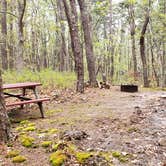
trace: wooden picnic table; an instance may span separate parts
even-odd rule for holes
[[[24,105],[25,104],[29,104],[34,103],[38,104],[42,118],[44,118],[44,114],[43,107],[42,103],[49,100],[49,98],[39,98],[39,96],[37,90],[37,86],[41,86],[42,85],[41,83],[31,82],[26,82],[24,83],[7,84],[4,84],[2,87],[3,92],[5,96],[5,98],[12,97],[16,98],[20,100],[19,102],[10,103],[6,103],[6,107],[18,106],[19,105],[20,105],[22,109]],[[32,90],[32,91],[35,97],[34,99],[32,98],[26,97],[26,90],[29,90],[27,89]],[[22,90],[22,94],[17,94],[6,92],[7,89],[7,91],[10,90],[17,90],[20,89]]]

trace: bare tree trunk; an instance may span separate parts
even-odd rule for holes
[[[163,40],[163,45],[162,58],[162,86],[163,88],[166,87],[166,49],[164,41]]]
[[[43,55],[43,66],[44,68],[48,68],[47,54],[47,43],[45,34],[44,33],[42,40],[42,45],[43,53],[42,51]]]
[[[134,6],[132,2],[131,2],[129,6],[129,10],[130,22],[130,30],[131,38],[132,52],[133,63],[134,73],[134,78],[136,81],[137,77],[137,61],[136,54],[135,39],[135,21],[134,16],[135,18],[134,13]]]
[[[147,10],[146,15],[143,27],[142,28],[140,39],[140,52],[143,68],[143,75],[144,87],[149,87],[148,73],[147,62],[145,52],[145,35],[148,23],[149,23],[149,10],[148,12]]]
[[[2,4],[1,8],[3,12],[2,14],[1,12],[1,27],[2,39],[1,48],[2,64],[2,69],[7,70],[8,68],[7,52],[7,20],[6,16],[7,8],[7,1],[5,0],[1,0],[1,6]]]
[[[92,36],[91,32],[92,32],[91,26],[90,23],[90,17],[91,17],[87,9],[87,2],[84,1],[86,0],[78,0],[79,6],[80,6],[81,16],[82,23],[84,34],[85,46],[86,54],[89,76],[90,85],[94,87],[95,86],[97,85],[95,70],[95,61],[93,49]]]
[[[75,62],[75,67],[77,74],[77,92],[83,93],[84,91],[84,70],[83,59],[83,55],[81,49],[81,44],[79,38],[78,20],[76,7],[75,0],[70,0],[70,3],[71,11],[69,10],[69,6],[66,0],[63,0],[64,6],[65,7],[65,11],[69,26],[71,38],[71,43],[74,56]]]
[[[152,70],[153,71],[157,86],[158,88],[160,86],[160,82],[158,72],[157,74],[157,70],[155,66],[155,58],[153,50],[153,46],[152,41],[153,41],[152,36],[153,38],[152,33],[151,27],[152,28],[151,26],[150,28],[150,33],[149,40],[150,50],[151,56]]]
[[[166,47],[165,42],[166,44],[165,37],[166,36],[163,36],[162,47],[163,51],[162,52],[162,58],[163,62],[162,67],[162,86],[163,88],[166,87]],[[163,8],[163,14],[166,15],[166,1],[164,1]]]
[[[111,60],[111,74],[110,72],[111,81],[113,81],[114,73],[114,53],[113,38],[113,13],[112,4],[112,0],[110,0],[110,9],[109,7],[110,15],[109,20],[110,28],[109,32],[110,40],[110,46]]]
[[[9,23],[10,21],[9,26],[9,42],[8,46],[9,52],[9,69],[12,70],[14,69],[14,61],[15,63],[14,56],[14,47],[15,49],[14,41],[14,37],[13,32],[14,34],[13,29],[13,16],[9,16],[9,21],[10,19]],[[9,5],[10,10],[12,13],[14,8],[13,5],[13,1],[11,1]]]
[[[57,6],[59,10],[59,16],[61,28],[61,48],[59,57],[60,61],[60,71],[63,71],[61,72],[65,71],[67,61],[66,60],[66,59],[68,55],[67,56],[67,51],[65,37],[65,26],[63,22],[64,18],[63,8],[62,4],[63,5],[61,0],[58,0],[57,5]]]
[[[16,60],[16,68],[18,72],[19,70],[19,72],[23,69],[24,65],[24,56],[23,58],[24,52],[24,37],[23,30],[24,26],[23,19],[25,12],[26,4],[26,0],[23,0],[23,2],[20,2],[20,0],[16,0],[18,1],[18,14],[19,12],[18,21],[18,48],[17,48],[18,50]]]
[[[9,139],[11,135],[10,126],[10,124],[9,117],[8,117],[5,105],[5,104],[2,88],[2,81],[1,70],[0,72],[0,142],[3,141],[3,142],[7,142]]]

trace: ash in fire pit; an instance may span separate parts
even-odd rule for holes
[[[136,85],[121,85],[121,91],[124,92],[138,92],[138,86]]]

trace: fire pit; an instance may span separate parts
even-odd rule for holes
[[[121,85],[121,91],[124,92],[138,92],[138,86],[136,85]]]

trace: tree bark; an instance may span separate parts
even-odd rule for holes
[[[65,11],[69,26],[71,39],[72,50],[74,55],[75,63],[75,68],[77,75],[77,89],[76,87],[77,92],[83,93],[84,91],[84,70],[83,59],[83,55],[81,49],[81,45],[79,37],[78,20],[76,7],[75,0],[70,0],[70,9],[69,11],[69,6],[66,0],[63,0],[64,8],[65,6]]]
[[[10,124],[9,117],[8,117],[5,105],[5,104],[2,88],[2,81],[1,70],[0,72],[0,143],[1,141],[3,142],[7,142],[9,140],[11,133],[10,128]]]
[[[146,31],[149,21],[149,10],[148,12],[147,10],[146,15],[143,27],[142,28],[140,39],[140,52],[143,68],[143,75],[144,87],[149,87],[148,73],[147,62],[145,52],[145,35]]]
[[[82,24],[83,29],[84,33],[85,46],[86,54],[87,64],[89,76],[90,85],[94,87],[97,85],[95,70],[95,59],[93,49],[92,32],[91,26],[90,23],[90,17],[91,17],[87,9],[87,2],[84,0],[78,0],[78,1],[80,8]]]
[[[111,81],[113,81],[114,73],[114,53],[113,38],[113,13],[112,4],[112,0],[110,0],[110,5],[109,12],[110,10],[109,23],[110,27],[109,32],[110,46],[111,60],[111,74],[110,72]]]
[[[16,68],[18,72],[19,70],[19,72],[23,69],[24,65],[24,55],[23,57],[24,53],[24,33],[23,35],[24,31],[23,33],[24,29],[23,31],[24,27],[23,19],[25,12],[26,4],[26,0],[23,0],[23,2],[20,2],[20,0],[16,1],[18,2],[18,14],[19,12],[18,21],[18,48],[17,48],[18,50],[16,60]]]
[[[14,51],[15,45],[14,41],[14,37],[13,24],[14,24],[13,20],[13,16],[11,14],[9,17],[9,42],[8,46],[9,52],[9,69],[12,70],[13,70],[15,66],[14,65],[15,60],[14,57],[15,56]],[[10,11],[11,12],[13,12],[14,7],[13,6],[13,0],[12,0],[9,5]]]
[[[162,57],[162,88],[165,88],[166,86],[166,47],[164,42],[163,40],[162,48],[163,46]]]
[[[57,5],[57,6],[59,10],[59,16],[61,28],[61,46],[60,50],[61,48],[60,55],[60,71],[67,71],[69,68],[68,59],[69,61],[69,56],[67,52],[66,40],[64,39],[66,38],[65,35],[65,28],[66,30],[64,23],[63,24],[64,18],[63,4],[61,0],[58,0]]]
[[[150,30],[149,41],[150,49],[151,57],[152,71],[153,74],[152,75],[154,74],[155,79],[157,87],[161,86],[160,85],[159,75],[158,75],[155,63],[156,60],[154,54],[154,47],[152,43],[153,43],[154,39],[153,40],[152,28],[152,24],[148,23],[150,24],[149,32]]]
[[[130,23],[130,32],[131,38],[132,52],[133,63],[134,73],[134,79],[137,80],[137,61],[136,54],[135,39],[135,26],[134,11],[134,7],[133,3],[130,3],[129,5],[129,9]]]
[[[7,52],[7,19],[6,15],[7,9],[7,1],[5,0],[1,0],[1,8],[3,12],[2,14],[1,12],[1,27],[2,39],[1,48],[2,64],[2,68],[3,70],[7,70],[8,68]]]

